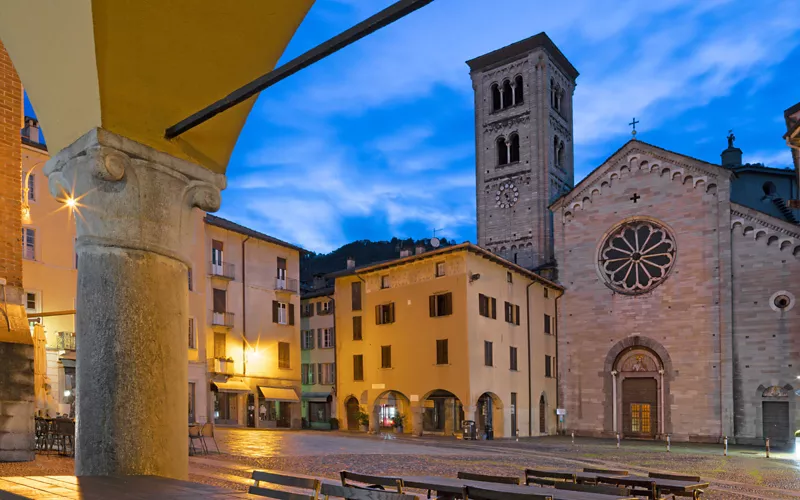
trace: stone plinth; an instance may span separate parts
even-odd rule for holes
[[[54,197],[74,196],[78,200],[77,229],[78,277],[76,327],[77,342],[76,475],[149,474],[185,479],[188,475],[187,442],[187,390],[188,260],[184,255],[191,231],[190,214],[195,207],[212,212],[220,206],[220,191],[226,184],[223,176],[101,129],[94,129],[50,160],[44,168]]]

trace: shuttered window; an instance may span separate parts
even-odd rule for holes
[[[493,343],[489,341],[484,341],[485,366],[493,366]]]
[[[279,342],[278,347],[279,369],[290,369],[290,344],[285,342]]]
[[[449,363],[448,340],[446,339],[440,339],[436,341],[436,363],[439,365],[445,365]]]
[[[552,368],[552,357],[548,355],[545,355],[545,377],[552,377],[553,372]]]
[[[452,293],[450,292],[432,295],[429,298],[429,309],[430,317],[435,317],[446,316],[452,314]]]
[[[378,325],[394,323],[395,320],[394,303],[389,303],[376,306],[376,324]]]
[[[214,335],[214,357],[218,359],[226,357],[226,339],[227,337],[225,333],[215,332]]]
[[[362,316],[353,316],[353,340],[362,340]]]
[[[222,313],[226,312],[226,290],[213,289],[213,312],[218,313]]]
[[[391,351],[391,346],[381,346],[381,368],[392,368]]]
[[[352,311],[359,311],[362,309],[361,298],[361,282],[352,282],[351,285],[351,293]]]
[[[551,334],[551,318],[548,314],[544,314],[544,333],[547,334]]]
[[[515,371],[519,370],[518,369],[517,360],[517,348],[515,347],[510,347],[510,370]]]
[[[353,373],[353,377],[354,381],[363,381],[363,355],[353,355],[353,366],[354,368]]]

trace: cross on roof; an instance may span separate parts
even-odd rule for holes
[[[640,123],[635,117],[631,120],[633,121],[627,125],[632,126],[632,135],[635,140],[636,134],[636,124]]]

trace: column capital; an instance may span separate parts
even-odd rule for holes
[[[612,376],[616,377],[618,375],[618,371],[616,370],[611,370],[611,372],[610,372]]]
[[[226,187],[225,177],[191,162],[177,158],[103,129],[97,128],[90,131],[49,160],[43,169],[49,180],[50,192],[60,200],[71,196],[78,201],[76,218],[78,239],[77,247],[93,246],[121,248],[150,251],[187,263],[185,244],[192,231],[191,214],[193,207],[212,212],[218,210],[221,202],[220,191]]]

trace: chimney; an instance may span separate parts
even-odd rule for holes
[[[355,261],[352,257],[348,257],[347,260],[347,268],[348,270],[352,270],[355,269]]]
[[[411,250],[409,249],[402,249],[400,252],[400,257],[403,258],[411,256]]]
[[[735,136],[731,130],[728,137],[728,148],[721,153],[721,163],[723,167],[730,168],[742,166],[742,150],[734,146]]]
[[[313,289],[317,290],[320,289],[325,288],[326,284],[326,280],[323,274],[317,274],[313,276]]]
[[[26,138],[32,142],[38,144],[41,142],[39,125],[37,120],[34,118],[26,116],[25,119],[25,126],[22,130],[22,136]]]
[[[424,244],[420,243],[416,245],[415,251],[415,255],[419,255],[425,252],[425,248]]]

